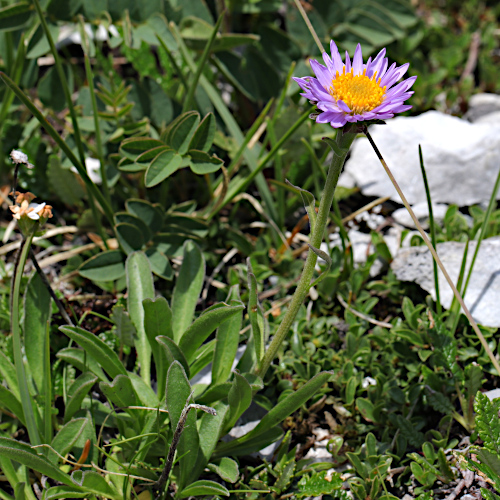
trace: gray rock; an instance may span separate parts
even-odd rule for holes
[[[469,100],[469,108],[464,117],[473,122],[477,122],[488,115],[500,111],[500,95],[489,93],[482,93],[471,96]]]
[[[419,163],[418,144],[422,149],[433,203],[454,203],[460,206],[469,206],[489,199],[500,164],[500,125],[482,124],[473,124],[465,120],[435,111],[430,111],[415,117],[398,117],[388,121],[386,125],[375,125],[370,128],[371,135],[392,171],[411,205],[427,201]],[[365,196],[389,196],[400,204],[401,201],[368,141],[362,137],[355,141],[339,185],[348,184],[353,179]]]
[[[498,257],[500,250],[500,237],[483,239],[465,297],[465,302],[475,320],[480,324],[493,327],[500,327],[500,309],[498,305],[500,301],[500,261]],[[390,266],[399,280],[416,282],[434,298],[436,298],[433,274],[432,256],[426,246],[401,248]],[[457,282],[466,243],[452,242],[438,244],[437,251],[446,269],[454,283]],[[448,309],[451,305],[453,294],[442,273],[439,271],[439,283],[441,302],[443,306]],[[477,243],[473,241],[469,245],[466,273],[468,272]]]
[[[496,125],[500,124],[500,111],[494,111],[496,112],[489,113],[483,116],[478,117],[474,122],[475,123],[488,124],[494,124]]]
[[[428,202],[422,202],[414,205],[412,208],[417,218],[425,230],[430,226],[428,221],[429,217]],[[416,228],[416,227],[407,209],[404,207],[393,211],[392,216],[397,223],[410,228]],[[433,204],[433,216],[435,221],[439,222],[443,220],[449,205],[443,204]]]

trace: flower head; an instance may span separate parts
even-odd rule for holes
[[[28,156],[24,153],[22,151],[16,150],[12,150],[10,154],[10,156],[13,162],[17,165],[21,164],[25,164],[28,168],[33,168],[33,166],[28,160]]]
[[[40,220],[40,214],[44,209],[46,203],[36,204],[38,203],[29,203],[28,200],[23,200],[20,205],[14,205],[9,207],[13,214],[13,218],[20,220],[24,216],[25,216],[33,220]]]
[[[385,49],[382,49],[374,59],[370,57],[364,65],[363,60],[361,46],[357,45],[352,63],[346,51],[345,64],[341,59],[337,46],[331,41],[331,58],[327,53],[323,53],[324,66],[315,60],[310,60],[311,66],[315,73],[316,77],[293,78],[305,92],[301,94],[317,106],[319,113],[313,115],[317,123],[328,123],[335,128],[339,128],[350,122],[390,119],[394,114],[409,110],[412,106],[403,104],[414,92],[408,90],[413,84],[417,77],[411,77],[393,86],[407,71],[409,64],[405,64],[399,67],[394,63],[388,68],[388,60],[385,56]]]
[[[29,192],[22,193],[18,191],[17,191],[13,194],[16,196],[16,200],[15,200],[17,204],[21,204],[25,200],[29,203],[36,197],[33,193]]]

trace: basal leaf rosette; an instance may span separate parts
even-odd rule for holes
[[[318,112],[310,116],[320,123],[328,123],[335,128],[343,127],[347,123],[365,122],[392,118],[395,114],[409,110],[412,106],[403,103],[414,93],[409,90],[416,79],[416,75],[394,85],[401,79],[408,69],[409,63],[397,67],[395,62],[389,67],[388,60],[385,56],[386,50],[382,49],[374,59],[370,58],[364,64],[360,44],[357,45],[352,62],[346,51],[345,64],[341,58],[336,44],[331,40],[331,58],[325,51],[323,54],[324,66],[314,59],[309,60],[316,77],[293,78],[305,92],[301,94],[318,107]]]

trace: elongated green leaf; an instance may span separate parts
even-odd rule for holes
[[[140,252],[136,252],[128,256],[126,263],[127,283],[128,294],[127,303],[128,312],[137,332],[136,345],[138,358],[141,369],[141,377],[149,386],[151,382],[151,348],[145,331],[144,322],[144,315],[143,300],[154,298],[154,288],[150,265],[148,260],[144,253]]]
[[[143,301],[144,317],[144,328],[154,357],[158,386],[158,394],[163,394],[165,390],[166,372],[170,363],[167,363],[163,349],[158,349],[157,340],[158,336],[165,336],[169,338],[173,337],[172,328],[172,313],[167,301],[164,297],[160,297],[153,299],[146,299]]]
[[[239,418],[250,405],[252,401],[252,388],[246,379],[241,375],[235,372],[232,386],[229,392],[228,397],[229,408],[225,418],[224,427],[224,431],[229,431],[236,423]]]
[[[53,449],[61,455],[64,456],[71,450],[80,437],[86,426],[91,424],[87,418],[78,418],[70,421],[61,428],[53,439],[51,445]],[[52,450],[49,450],[48,457],[51,462],[55,465],[57,465],[60,459]]]
[[[140,217],[127,212],[116,212],[115,215],[115,220],[117,224],[122,223],[130,224],[136,227],[140,232],[143,238],[139,237],[142,241],[147,242],[152,238],[153,234],[151,230],[148,226]],[[138,245],[131,241],[131,246],[134,247]]]
[[[164,336],[157,336],[156,340],[164,350],[165,358],[165,365],[167,370],[174,361],[180,362],[183,367],[185,371],[187,376],[190,377],[190,373],[189,366],[185,357],[183,353],[173,340],[168,337]]]
[[[99,386],[104,395],[114,404],[119,407],[135,406],[139,405],[139,401],[129,377],[126,375],[119,374],[111,383],[101,382]]]
[[[208,152],[211,146],[214,139],[216,127],[215,118],[213,113],[208,113],[203,119],[199,125],[189,145],[189,150],[198,150]]]
[[[119,242],[121,246],[127,255],[139,250],[142,248],[145,242],[144,236],[140,229],[135,225],[128,223],[120,223],[115,226],[115,232],[117,236]]]
[[[114,351],[98,337],[91,333],[79,327],[65,326],[61,326],[60,330],[78,344],[94,358],[106,372],[110,377],[114,378],[121,374],[126,376],[127,374],[123,365]]]
[[[217,330],[216,337],[216,343],[212,368],[212,384],[215,385],[225,382],[228,378],[231,372],[232,367],[237,351],[239,340],[239,333],[241,329],[243,310],[240,314],[236,314],[222,323]],[[239,288],[236,284],[230,291],[226,300],[231,306],[242,305],[239,295]]]
[[[44,500],[50,500],[74,498],[84,498],[89,495],[87,492],[83,492],[75,487],[65,486],[56,486],[48,489],[44,491]]]
[[[194,313],[205,275],[205,262],[202,253],[196,244],[189,240],[185,242],[183,252],[183,260],[175,286],[172,298],[172,319],[173,339],[177,344],[192,321]]]
[[[2,379],[5,380],[9,388],[12,392],[16,398],[20,400],[19,384],[18,384],[15,366],[5,354],[0,350],[0,374],[2,375]]]
[[[128,374],[135,392],[141,404],[144,406],[156,408],[159,404],[159,399],[157,395],[153,389],[147,384],[143,380],[140,376],[132,372]]]
[[[219,496],[230,496],[229,491],[223,486],[218,483],[212,481],[206,480],[201,480],[195,482],[191,484],[186,488],[182,490],[178,496],[180,498],[186,498],[192,496],[218,495]]]
[[[69,476],[63,473],[60,469],[56,467],[45,457],[40,455],[27,444],[8,438],[0,437],[0,454],[5,456],[31,469],[47,476],[66,485],[73,485],[73,484]]]
[[[0,406],[16,416],[20,420],[23,425],[25,425],[24,413],[21,402],[11,391],[2,385],[0,385]]]
[[[281,426],[277,426],[263,432],[263,433],[249,439],[244,440],[236,439],[228,443],[223,443],[219,445],[213,455],[213,459],[217,459],[227,455],[236,456],[242,456],[251,454],[262,449],[279,440],[284,435]]]
[[[211,156],[207,153],[202,151],[196,150],[189,150],[190,161],[189,165],[193,173],[199,175],[203,175],[215,172],[219,170],[223,165],[223,161],[219,158],[215,156]]]
[[[167,376],[166,393],[166,403],[169,414],[172,430],[173,432],[178,424],[181,413],[189,399],[191,394],[191,387],[184,370],[182,366],[178,361],[174,361],[169,368]]]
[[[230,306],[226,304],[219,304],[215,308],[207,310],[198,318],[194,322],[183,335],[179,343],[179,346],[189,363],[193,360],[196,350],[208,337],[214,330],[226,320],[245,309],[243,305]]]
[[[123,141],[120,146],[120,152],[126,157],[134,161],[140,155],[155,148],[165,147],[165,145],[161,140],[143,137],[131,137]]]
[[[84,372],[73,382],[68,391],[67,404],[66,402],[64,420],[67,423],[71,418],[81,407],[81,403],[98,379],[95,375],[89,372]]]
[[[128,199],[125,204],[128,212],[141,219],[150,229],[153,234],[161,230],[164,216],[162,208],[157,205],[153,205],[145,200],[137,199]]]
[[[167,280],[171,280],[173,276],[173,270],[169,260],[167,256],[155,245],[148,248],[145,253],[150,263],[153,273],[162,278]]]
[[[123,260],[123,253],[117,250],[108,251],[102,252],[92,257],[83,263],[78,270],[81,276],[94,281],[113,281],[125,276],[125,266]]]
[[[0,31],[15,31],[26,25],[30,21],[34,8],[27,2],[19,2],[0,9]]]
[[[57,357],[74,366],[82,372],[86,372],[88,370],[97,376],[100,381],[107,381],[108,379],[97,361],[91,356],[81,349],[71,347],[62,349],[56,354]]]
[[[182,157],[173,150],[169,149],[161,152],[152,160],[145,173],[145,183],[146,187],[150,188],[160,183],[180,168],[182,163]]]
[[[295,411],[308,400],[326,383],[327,383],[333,374],[333,372],[326,371],[318,374],[301,387],[301,388],[280,401],[273,409],[266,414],[255,428],[241,438],[234,440],[240,443],[243,443],[255,438],[268,431],[276,426]],[[238,443],[232,442],[225,445],[235,445]],[[220,449],[226,449],[223,444]]]
[[[257,282],[252,270],[250,260],[248,257],[247,262],[248,270],[247,274],[249,294],[248,313],[251,322],[254,345],[257,361],[259,364],[264,355],[265,331],[265,321],[263,312],[258,299]]]
[[[115,491],[102,475],[94,471],[83,471],[79,470],[74,472],[73,472],[71,477],[73,481],[73,483],[80,486],[87,491],[108,498],[115,500],[123,499],[123,495]]]
[[[176,428],[182,411],[185,405],[189,403],[191,388],[183,368],[178,361],[174,361],[170,366],[167,377],[166,400],[167,407],[171,421],[172,431]],[[197,460],[199,444],[199,440],[196,422],[196,411],[190,411],[187,417],[186,424],[178,444],[178,456],[181,457],[179,461],[178,484],[180,489],[189,483],[190,477]]]
[[[224,17],[224,13],[219,16],[219,17],[206,43],[202,54],[200,58],[197,63],[197,67],[194,76],[189,89],[186,96],[183,106],[183,111],[187,111],[189,109],[197,87],[199,79],[205,66],[218,32],[221,22]]]
[[[197,128],[200,122],[200,117],[198,113],[193,111],[182,114],[181,117],[176,123],[172,129],[168,137],[168,144],[181,155],[185,154]]]
[[[222,480],[235,484],[239,477],[239,468],[238,463],[234,460],[228,457],[224,457],[216,462],[218,463],[212,463],[208,464],[208,469],[212,472],[216,473]]]

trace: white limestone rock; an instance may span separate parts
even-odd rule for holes
[[[500,236],[483,239],[465,297],[465,302],[473,317],[479,324],[492,327],[500,327],[500,309],[498,305],[500,301],[500,261],[497,257],[500,253]],[[432,257],[426,246],[401,248],[391,264],[392,268],[398,280],[416,282],[434,298],[436,298],[434,283]],[[457,282],[460,268],[465,248],[465,243],[453,242],[437,244],[437,252],[453,282]],[[439,270],[439,283],[441,303],[447,310],[451,305],[453,294],[442,273]],[[469,245],[466,273],[468,272],[477,243],[473,241]]]
[[[393,173],[411,205],[427,202],[419,163],[418,144],[422,146],[424,160],[433,203],[452,203],[462,206],[477,204],[489,199],[500,164],[500,125],[475,123],[435,111],[430,111],[415,117],[397,117],[387,121],[387,125],[374,125],[370,127],[370,133]],[[340,185],[349,185],[353,180],[365,196],[390,196],[395,201],[401,201],[367,139],[359,137],[355,142],[340,181]]]
[[[500,95],[489,93],[480,93],[472,96],[469,100],[469,108],[464,117],[473,122],[481,122],[489,115],[500,111]]]
[[[422,202],[412,206],[414,213],[424,229],[429,228],[429,211],[427,202]],[[416,228],[416,227],[409,213],[405,207],[393,211],[392,216],[397,223],[410,228]],[[443,220],[449,205],[443,204],[433,204],[432,208],[433,210],[433,215],[435,222],[439,222]]]

